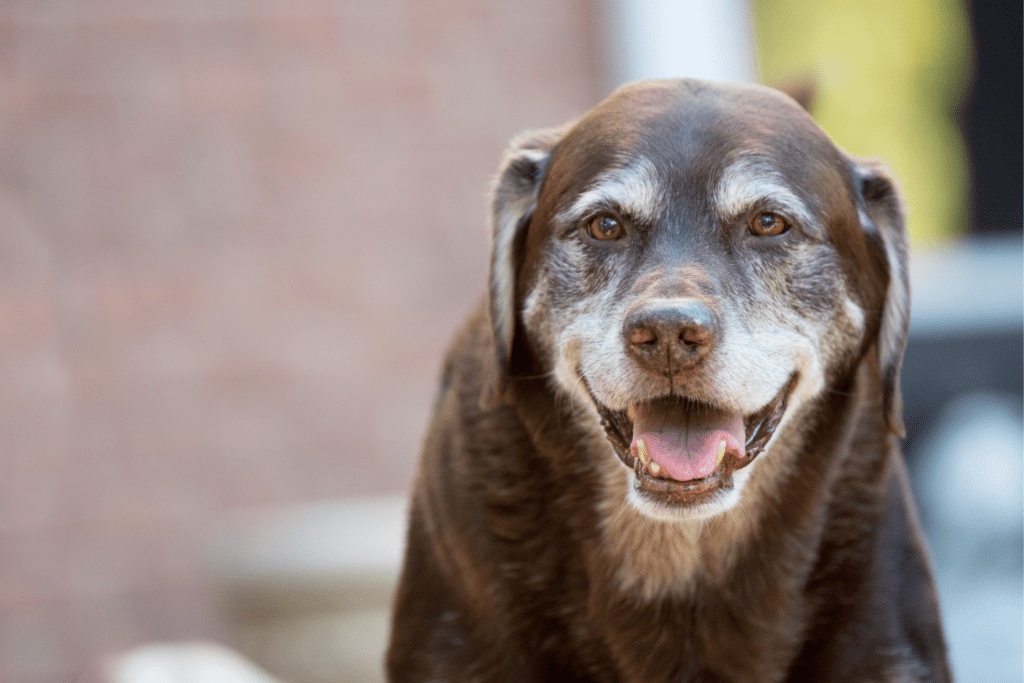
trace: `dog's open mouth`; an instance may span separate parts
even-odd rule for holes
[[[732,474],[751,463],[764,449],[780,422],[786,408],[788,397],[795,383],[795,376],[784,386],[773,400],[754,414],[746,415],[694,400],[672,396],[631,405],[627,410],[610,410],[596,401],[606,435],[621,461],[635,472],[635,488],[659,502],[671,505],[694,505],[709,501],[716,490],[732,488]]]

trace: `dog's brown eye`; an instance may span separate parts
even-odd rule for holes
[[[760,236],[778,236],[790,229],[788,224],[780,215],[770,212],[762,212],[756,216],[750,228],[754,234]]]
[[[588,234],[596,240],[605,241],[609,241],[618,239],[622,237],[624,233],[624,229],[620,221],[612,216],[605,215],[599,216],[591,220],[588,226]]]

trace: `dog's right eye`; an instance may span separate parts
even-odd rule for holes
[[[603,215],[592,218],[587,227],[587,231],[591,238],[601,241],[610,241],[620,239],[624,234],[624,229],[621,222],[615,217],[608,215]]]

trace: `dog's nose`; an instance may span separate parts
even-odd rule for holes
[[[649,302],[636,308],[627,315],[623,330],[627,351],[647,369],[661,374],[672,373],[692,368],[701,363],[713,347],[718,335],[718,318],[706,304],[694,299],[672,299]]]

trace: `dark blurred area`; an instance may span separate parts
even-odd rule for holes
[[[1024,88],[1022,84],[1022,6],[1020,2],[992,2],[970,1],[967,5],[972,30],[973,62],[973,78],[966,100],[961,109],[961,124],[970,162],[970,209],[968,223],[970,232],[981,235],[1020,233],[1022,222],[1022,188],[1024,184],[1024,164],[1018,151],[1024,149],[1024,137],[1021,114],[1024,109]]]
[[[585,112],[624,78],[667,75],[754,79],[756,44],[783,1],[722,2],[724,35],[711,49],[745,58],[738,71],[706,72],[672,64],[644,30],[672,29],[664,44],[678,44],[676,14],[700,3],[641,1],[296,0],[18,1],[0,5],[0,596],[0,683],[203,681],[230,678],[140,678],[112,665],[118,653],[149,642],[225,641],[290,683],[379,679],[377,661],[404,506],[445,345],[483,290],[489,250],[488,188],[507,140],[521,130],[557,125]],[[915,226],[914,319],[904,372],[909,457],[938,562],[957,568],[940,586],[957,634],[997,629],[1012,642],[1020,634],[1021,313],[1022,103],[1021,4],[922,2],[912,11],[927,14],[940,3],[966,13],[974,39],[968,81],[938,107],[958,111],[971,181],[938,236]],[[1020,662],[1007,662],[1003,641],[970,681],[1020,681]],[[151,661],[183,661],[174,649]],[[822,117],[830,116],[827,77]],[[1007,486],[982,490],[987,478]]]

